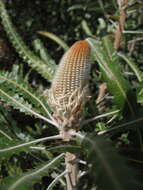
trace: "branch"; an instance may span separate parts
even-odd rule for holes
[[[114,47],[116,50],[119,49],[121,41],[122,35],[122,33],[124,29],[124,27],[126,16],[125,10],[128,2],[128,0],[118,0],[118,2],[120,14],[119,22],[116,30],[115,35]]]

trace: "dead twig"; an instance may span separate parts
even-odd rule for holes
[[[98,108],[99,112],[102,112],[104,108],[103,109],[104,105],[104,100],[103,102],[105,95],[105,94],[107,87],[106,83],[102,83],[99,87],[99,91],[98,96],[96,100],[97,110]]]
[[[124,29],[125,22],[126,16],[126,10],[125,12],[128,2],[128,0],[117,0],[119,7],[120,16],[119,20],[115,34],[114,48],[117,49],[115,50],[119,49],[121,43],[122,33]]]

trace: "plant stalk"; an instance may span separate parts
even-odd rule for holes
[[[78,167],[77,158],[77,154],[75,154],[67,152],[65,155],[65,161],[66,169],[68,172],[65,177],[66,177],[67,186],[67,190],[76,190],[77,188],[77,183]]]

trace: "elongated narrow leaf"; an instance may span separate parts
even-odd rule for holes
[[[31,153],[31,150],[29,148],[30,144],[29,146],[24,146],[10,151],[6,151],[2,153],[0,153],[0,161],[2,160],[6,160],[6,159],[8,160],[13,154],[17,154],[21,152],[22,151],[28,151],[26,152],[30,151]],[[17,145],[22,144],[23,141],[15,139],[10,140],[3,136],[4,137],[0,136],[0,150],[6,148],[6,147],[15,146],[19,146]]]
[[[20,130],[22,129],[18,127],[18,123],[17,122],[12,116],[10,110],[11,112],[11,109],[7,109],[7,107],[5,107],[2,105],[0,105],[0,140],[3,137],[7,138],[1,143],[6,144],[4,143],[8,140],[12,141],[18,139],[25,140],[29,138],[30,134],[25,133],[25,134]]]
[[[68,144],[70,145],[66,145],[62,144],[64,145],[55,146],[47,149],[52,152],[60,152],[58,153],[66,152],[70,152],[74,153],[82,151],[81,148],[81,147],[74,145],[72,145]]]
[[[49,38],[53,40],[58,44],[66,51],[68,48],[67,44],[61,39],[57,36],[55,34],[45,31],[39,31],[38,33]]]
[[[94,36],[91,31],[88,25],[86,20],[83,20],[81,23],[81,25],[84,31],[87,36],[94,37]]]
[[[143,81],[143,73],[142,72],[134,62],[133,59],[132,59],[126,55],[125,55],[122,53],[118,53],[118,54],[131,68],[134,72],[139,82]]]
[[[35,48],[36,53],[38,53],[41,59],[46,62],[53,64],[55,64],[55,68],[56,67],[56,63],[55,62],[48,53],[47,49],[45,48],[43,42],[39,39],[35,39],[33,42],[34,50]]]
[[[103,76],[103,79],[107,84],[109,91],[113,94],[114,98],[114,103],[121,109],[125,105],[125,101],[126,102],[131,112],[133,113],[133,110],[127,95],[130,89],[130,85],[128,81],[123,77],[121,70],[120,62],[119,61],[115,51],[114,52],[113,46],[111,42],[108,37],[104,37],[102,41],[98,42],[92,39],[87,39],[90,44],[92,48],[94,60],[95,59],[98,63]]]
[[[28,83],[21,79],[19,82],[16,82],[10,79],[8,75],[7,77],[1,73],[0,74],[0,89],[4,91],[10,95],[14,97],[18,100],[18,99],[24,103],[26,103],[26,102],[30,105],[40,113],[48,115],[48,106],[46,100],[43,98],[42,98],[40,94],[32,89],[29,85]],[[8,104],[11,104],[9,103],[11,102],[7,101]]]
[[[138,88],[137,98],[139,103],[143,104],[143,82],[141,82]]]
[[[65,171],[56,177],[51,183],[46,190],[50,190],[54,189],[54,188],[57,182],[58,183],[60,179],[60,178],[65,176],[65,175],[69,172],[65,170]]]
[[[90,172],[93,178],[92,183],[93,181],[93,187],[94,185],[98,188],[96,189],[105,190],[109,190],[107,189],[114,190],[141,190],[143,187],[141,184],[136,181],[136,173],[132,169],[128,167],[125,161],[115,150],[108,141],[103,138],[105,137],[93,136],[94,135],[87,137],[86,136],[83,142],[83,146],[87,151],[88,161],[91,165],[91,167]]]
[[[64,155],[65,154],[60,154],[60,155],[53,159],[54,160],[49,161],[49,164],[45,163],[45,165],[37,168],[38,169],[35,169],[18,176],[7,177],[7,179],[5,179],[5,184],[0,186],[0,189],[3,190],[30,190],[34,184],[34,182],[36,182],[40,180],[42,176],[47,175],[48,175],[49,169],[56,167],[58,167],[60,162]]]
[[[28,102],[26,102],[22,99],[24,98],[19,97],[17,94],[15,95],[14,96],[8,93],[1,89],[0,90],[0,99],[1,99],[6,102],[10,105],[14,107],[16,109],[21,110],[19,111],[26,113],[24,114],[29,114],[41,119],[47,122],[55,125],[55,123],[54,123],[50,120],[42,115],[33,110],[31,104],[28,104]]]
[[[0,0],[0,15],[2,22],[3,25],[8,37],[16,50],[23,59],[25,61],[29,64],[29,66],[36,70],[39,73],[47,80],[51,80],[55,71],[56,64],[50,64],[46,62],[45,62],[33,53],[24,42],[20,36],[17,32],[15,28],[12,23],[10,18],[5,7],[4,1],[2,0]]]
[[[26,114],[30,114],[32,113],[27,110],[31,110],[32,106],[31,104],[30,104],[17,94],[14,95],[9,92],[8,94],[6,91],[5,91],[1,89],[0,90],[0,99],[7,103],[9,105],[15,108],[16,109],[20,110],[20,111],[25,113]]]
[[[6,144],[1,141],[0,148],[1,148],[0,150],[0,154],[1,156],[10,155],[10,153],[13,154],[13,153],[22,151],[24,149],[25,151],[25,147],[29,147],[30,145],[43,142],[49,140],[61,139],[61,136],[59,135],[54,135],[56,136],[45,137],[37,139],[27,142],[21,143],[21,141],[17,140],[11,141],[10,140],[5,142],[9,142],[7,143]],[[8,143],[10,142],[11,144]]]

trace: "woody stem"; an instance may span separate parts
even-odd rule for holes
[[[67,152],[65,156],[66,171],[67,169],[68,173],[66,174],[67,190],[76,190],[77,188],[77,181],[78,167],[78,163],[76,162],[77,158],[77,155],[72,153]]]

